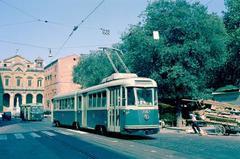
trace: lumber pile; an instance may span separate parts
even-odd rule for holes
[[[215,101],[209,100],[205,100],[201,101],[204,106],[207,105],[211,106],[209,107],[203,107],[205,108],[198,111],[197,112],[200,116],[204,116],[205,120],[204,118],[203,120],[209,123],[226,125],[233,126],[240,126],[240,106],[234,105],[227,103],[223,103]]]

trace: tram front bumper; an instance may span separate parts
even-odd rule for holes
[[[124,129],[127,134],[138,135],[147,135],[154,134],[158,133],[160,129],[159,130],[159,125],[126,125],[125,124]]]

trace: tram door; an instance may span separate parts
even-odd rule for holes
[[[120,132],[120,114],[119,108],[121,105],[120,103],[121,99],[121,91],[120,87],[113,87],[109,89],[110,96],[108,97],[110,97],[108,114],[108,127],[109,131],[118,132]]]
[[[82,110],[82,127],[87,127],[87,115],[88,101],[88,96],[89,95],[85,94],[83,95],[83,99],[82,103],[83,101]]]

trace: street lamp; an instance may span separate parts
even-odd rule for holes
[[[49,48],[49,57],[52,57],[51,48]]]
[[[159,35],[159,31],[153,31],[153,39],[155,40],[159,40],[160,39]]]

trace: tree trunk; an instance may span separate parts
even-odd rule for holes
[[[176,124],[177,127],[182,127],[183,126],[182,121],[182,117],[181,106],[179,102],[177,102],[177,107],[176,111],[177,111],[176,115],[177,119],[177,124],[176,122],[177,126]]]

